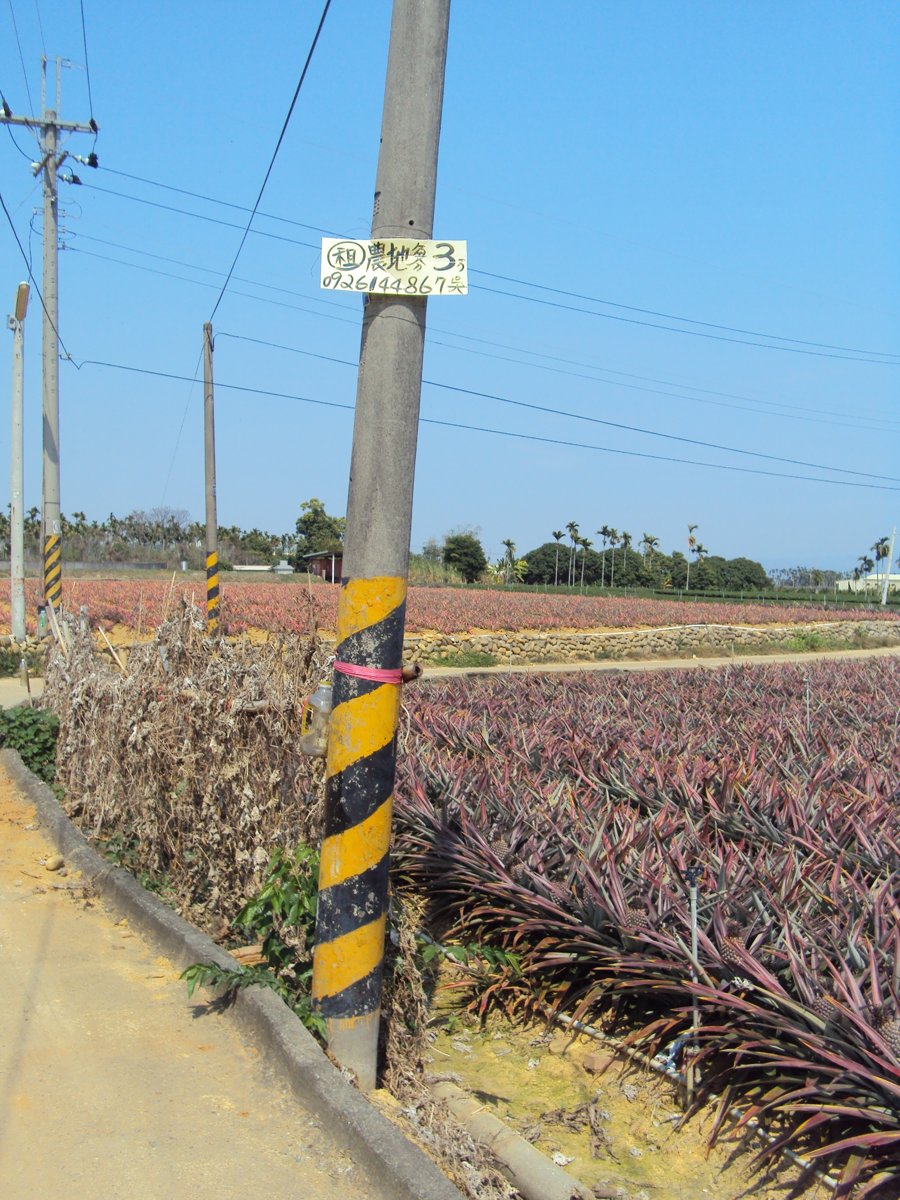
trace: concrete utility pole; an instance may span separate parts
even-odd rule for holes
[[[881,605],[886,607],[887,603],[890,585],[890,579],[896,535],[896,526],[894,526],[892,532],[887,558],[887,568],[883,584],[881,600]]]
[[[211,323],[205,323],[203,327],[204,401],[205,491],[206,533],[207,619],[207,632],[211,635],[218,630],[220,613],[216,489],[213,360],[214,341]]]
[[[7,319],[14,336],[12,382],[11,431],[11,468],[10,539],[11,580],[11,633],[15,642],[24,643],[26,636],[24,580],[23,440],[23,330],[29,295],[29,285],[24,282],[18,285],[13,315]]]
[[[57,181],[58,169],[70,153],[58,153],[59,131],[97,134],[100,128],[92,118],[87,124],[58,121],[61,99],[61,71],[63,60],[56,58],[56,108],[47,109],[46,76],[47,60],[44,56],[41,61],[42,69],[41,87],[42,113],[40,118],[15,116],[5,106],[0,116],[0,123],[41,129],[42,159],[33,165],[34,174],[43,173],[43,387],[43,497],[42,520],[45,600],[58,610],[61,602],[60,454],[59,447],[59,387],[58,372],[59,350],[58,280],[58,208]],[[87,158],[71,155],[76,160],[94,168],[99,164],[93,151]]]
[[[339,613],[331,725],[326,764],[325,832],[321,853],[313,999],[326,1020],[329,1049],[340,1062],[355,1072],[362,1090],[375,1088],[388,885],[388,865],[414,476],[427,300],[419,297],[371,295],[364,310]],[[431,238],[449,17],[449,0],[394,0],[371,239]]]

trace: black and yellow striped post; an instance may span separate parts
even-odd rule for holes
[[[406,589],[404,578],[389,577],[344,581],[339,602],[337,658],[326,768],[326,818],[321,854],[312,999],[327,1022],[329,1046],[339,1061],[354,1068],[364,1089],[374,1087],[387,907],[389,854]]]
[[[207,632],[210,637],[218,633],[220,617],[220,597],[216,484],[214,404],[213,361],[214,340],[211,323],[205,323],[203,327],[204,401],[204,459],[205,481],[207,618]]]
[[[326,797],[312,991],[317,1010],[325,1016],[329,1049],[340,1063],[354,1072],[363,1091],[375,1088],[384,949],[388,907],[388,869],[412,505],[427,304],[425,297],[391,293],[369,296],[364,311],[338,621],[338,643],[326,768]],[[372,230],[375,244],[397,237],[431,239],[450,0],[394,0]]]
[[[207,553],[206,560],[206,571],[207,593],[206,603],[207,609],[207,632],[211,635],[217,631],[219,626],[220,605],[219,596],[219,568],[217,550]]]
[[[61,573],[61,539],[59,534],[50,533],[45,536],[43,559],[43,589],[45,601],[53,606],[54,610],[59,612],[62,598]]]

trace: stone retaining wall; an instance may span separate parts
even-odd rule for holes
[[[409,634],[404,641],[404,661],[426,663],[467,653],[491,654],[500,664],[581,661],[607,659],[679,657],[700,652],[719,651],[728,655],[733,649],[745,651],[808,638],[807,649],[816,650],[815,639],[824,644],[838,642],[852,643],[872,639],[881,644],[900,644],[900,622],[852,621],[835,621],[791,626],[697,625],[635,630],[570,632],[549,631],[544,633],[499,631],[480,634]]]

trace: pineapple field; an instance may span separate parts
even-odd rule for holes
[[[622,596],[559,595],[548,592],[413,586],[409,590],[406,614],[406,632],[436,632],[621,629],[648,628],[709,622],[740,625],[826,622],[835,616],[820,605],[772,605],[711,601],[680,601]],[[205,580],[157,573],[147,578],[85,578],[63,575],[63,606],[71,613],[87,607],[92,622],[110,631],[114,626],[145,631],[158,628],[182,601],[198,603],[205,596]],[[226,580],[221,585],[222,620],[227,634],[238,635],[252,629],[305,635],[312,620],[320,630],[336,630],[339,587],[290,579],[275,583]],[[877,608],[841,609],[840,619],[884,622],[886,629],[900,625],[897,612]],[[41,600],[39,580],[26,580],[26,616],[29,632],[35,632],[37,607]],[[0,580],[0,629],[8,630],[10,615],[9,579]]]
[[[584,1023],[691,1083],[688,1108],[712,1134],[761,1126],[760,1162],[773,1168],[786,1149],[838,1180],[840,1196],[896,1200],[900,1185],[900,654],[683,671],[505,674],[427,680],[405,690],[400,715],[392,873],[394,891],[422,912],[419,968],[428,973],[424,947],[443,947],[477,1016],[504,1014],[520,1026],[557,1017]],[[331,648],[315,635],[209,641],[199,610],[174,602],[170,620],[119,663],[99,656],[89,627],[69,615],[68,651],[51,655],[46,697],[60,724],[56,772],[73,819],[203,928],[227,931],[260,883],[272,847],[315,846],[321,835],[322,764],[301,754],[296,734],[304,699],[327,670]],[[404,1078],[428,1074],[417,1052],[402,1063]]]
[[[394,872],[399,882],[429,895],[431,928],[445,942],[504,950],[506,965],[477,990],[474,1006],[526,1015],[560,1013],[592,1023],[693,1076],[692,1106],[718,1103],[715,1132],[736,1104],[744,1126],[757,1120],[769,1136],[760,1156],[763,1162],[790,1148],[841,1179],[841,1194],[896,1198],[900,1190],[900,661],[890,657],[862,662],[742,667],[698,672],[516,678],[433,683],[410,697],[402,726]],[[697,955],[691,954],[690,879],[698,888]]]

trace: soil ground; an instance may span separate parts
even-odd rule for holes
[[[124,922],[115,922],[72,873],[48,870],[55,852],[34,826],[34,813],[0,769],[0,986],[4,1018],[0,1025],[0,1181],[3,1200],[31,1200],[39,1196],[64,1196],[69,1200],[144,1200],[188,1196],[195,1200],[265,1200],[294,1195],[326,1200],[367,1200],[377,1194],[358,1169],[241,1040],[228,1019],[188,999],[185,985],[167,960],[158,958]]]
[[[752,1170],[752,1159],[762,1146],[756,1138],[739,1139],[725,1131],[711,1150],[707,1144],[714,1117],[712,1108],[676,1129],[683,1110],[677,1088],[667,1078],[623,1057],[614,1057],[608,1046],[588,1037],[547,1030],[544,1025],[524,1027],[493,1018],[483,1026],[441,999],[439,990],[430,1070],[438,1077],[450,1077],[545,1154],[565,1158],[565,1169],[588,1186],[602,1185],[604,1193],[639,1200],[784,1200],[789,1194],[808,1200],[824,1200],[834,1194],[825,1184],[814,1180],[803,1187],[801,1169],[783,1161],[771,1175]],[[590,1130],[584,1122],[578,1131],[577,1109],[594,1101],[602,1115],[601,1144],[592,1157]],[[610,1066],[601,1074],[588,1073],[582,1064],[588,1053],[610,1057]]]

